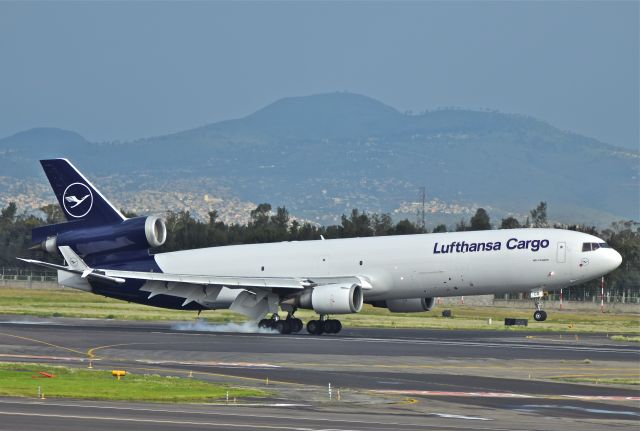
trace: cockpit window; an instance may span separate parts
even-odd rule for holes
[[[599,248],[610,248],[609,244],[603,243],[583,243],[582,250],[584,252],[586,252],[596,250]]]

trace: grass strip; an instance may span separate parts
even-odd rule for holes
[[[615,335],[610,337],[611,339],[615,341],[632,342],[640,342],[640,336],[631,336],[619,335]]]
[[[607,378],[586,376],[584,377],[551,377],[552,380],[574,383],[581,383],[604,384],[629,385],[640,385],[640,377],[626,378]]]
[[[269,394],[262,390],[233,387],[225,384],[211,383],[190,378],[128,373],[119,380],[113,377],[111,371],[90,370],[55,366],[43,364],[9,363],[0,363],[0,396],[38,397],[39,390],[46,397],[59,397],[84,399],[165,402],[206,402],[225,400],[228,392],[230,399],[263,398]],[[40,372],[55,376],[51,378],[44,377]]]

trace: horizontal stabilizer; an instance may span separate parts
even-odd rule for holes
[[[126,280],[122,278],[118,277],[114,277],[102,274],[95,271],[90,268],[83,270],[75,269],[69,266],[65,266],[31,259],[17,258],[17,259],[26,263],[32,264],[52,269],[59,270],[80,275],[82,278],[86,278],[109,282],[111,283],[120,284],[124,283]]]

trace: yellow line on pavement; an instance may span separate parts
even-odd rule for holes
[[[2,335],[9,337],[30,341],[35,343],[42,344],[56,348],[66,350],[80,355],[85,356],[85,353],[74,349],[58,345],[44,341],[31,338],[5,333],[0,333]]]

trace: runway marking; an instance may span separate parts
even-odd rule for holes
[[[112,406],[90,405],[75,403],[64,403],[31,401],[27,402],[0,400],[0,404],[20,405],[42,405],[58,407],[91,409],[113,411],[126,411],[144,413],[158,413],[181,414],[209,416],[234,417],[247,418],[247,413],[230,413],[224,412],[202,411],[192,409],[178,410],[150,408],[143,408]],[[348,424],[354,426],[379,425],[377,426],[431,428],[432,424],[387,422],[331,418],[326,416],[312,417],[284,414],[280,416],[272,414],[262,414],[251,411],[251,418],[282,419],[289,422],[293,420]],[[435,412],[437,413],[426,413],[425,416],[436,416],[450,419],[479,420],[475,418]],[[56,417],[55,415],[0,411],[0,414],[30,416]],[[322,431],[330,429],[349,430],[344,428],[290,428],[287,424],[286,429]],[[259,425],[244,425],[236,424],[232,426],[264,427],[271,429],[283,429],[283,426]],[[114,417],[68,415],[68,416],[87,419],[94,418],[109,420]],[[198,422],[194,424],[208,425],[208,422]],[[184,421],[172,421],[179,424],[188,423]],[[227,424],[214,423],[214,425],[224,426]],[[439,427],[450,428],[446,425],[439,425]],[[125,417],[116,419],[126,421]],[[480,418],[485,421],[494,419]],[[142,418],[136,421],[147,421]],[[59,417],[67,417],[66,414]],[[211,404],[203,404],[206,406]]]
[[[93,358],[95,357],[95,351],[98,350],[116,347],[126,346],[145,345],[162,345],[165,343],[159,342],[135,342],[133,343],[122,343],[107,345],[99,346],[88,349],[86,353],[88,357]],[[190,343],[181,343],[184,344],[192,344]]]
[[[624,346],[617,347],[579,346],[569,337],[567,341],[573,343],[562,346],[538,344],[523,344],[520,342],[505,342],[501,343],[493,342],[455,341],[450,341],[434,339],[414,339],[404,338],[342,337],[320,336],[294,336],[290,335],[285,337],[279,335],[269,334],[265,335],[253,334],[242,334],[244,338],[250,339],[251,338],[256,339],[268,337],[279,340],[287,341],[292,340],[311,340],[319,342],[329,342],[333,341],[350,343],[355,342],[378,343],[411,344],[415,344],[467,346],[487,348],[506,348],[562,351],[566,350],[605,353],[616,353],[640,355],[640,349],[628,348]],[[184,333],[181,335],[216,337],[235,337],[240,334],[210,333]],[[152,334],[176,335],[176,332],[158,331],[153,331]]]
[[[487,348],[504,348],[523,349],[563,351],[567,350],[606,353],[619,353],[640,355],[640,349],[608,348],[586,346],[578,346],[572,345],[562,346],[534,344],[501,343],[489,342],[455,341],[431,340],[417,340],[366,338],[357,338],[353,339],[341,338],[333,338],[332,340],[347,342],[367,342],[378,343],[415,344],[467,346]],[[315,339],[320,339],[316,336]]]
[[[432,416],[433,415],[444,418],[462,419],[467,420],[472,420],[489,421],[493,419],[486,418],[469,416],[459,415],[450,414],[436,413],[432,413]]]
[[[630,373],[623,373],[607,374],[599,373],[593,372],[595,373],[571,374],[557,375],[547,376],[546,378],[552,379],[567,378],[591,378],[593,377],[598,378],[598,377],[602,378],[611,377],[640,377],[640,372]],[[603,371],[598,369],[593,371]]]
[[[406,339],[402,338],[344,337],[312,336],[291,336],[283,337],[276,335],[262,335],[243,334],[244,337],[257,339],[258,338],[271,337],[280,340],[312,340],[320,342],[329,342],[333,341],[350,343],[355,342],[378,343],[409,344],[450,345],[470,346],[488,348],[505,348],[524,349],[564,351],[564,350],[609,353],[619,353],[640,355],[640,349],[634,348],[636,346],[613,346],[609,347],[587,346],[579,346],[574,344],[570,344],[562,346],[555,345],[533,344],[523,344],[520,342],[505,342],[501,343],[495,342],[452,341],[433,339]],[[239,334],[209,334],[186,334],[184,335],[222,337],[235,337]],[[175,332],[153,332],[158,334],[175,335]]]
[[[463,392],[441,391],[405,390],[373,390],[372,392],[387,394],[406,395],[433,396],[461,397],[480,398],[500,398],[523,399],[539,399],[562,398],[567,398],[591,401],[597,400],[616,401],[640,401],[640,397],[620,396],[609,396],[605,395],[601,396],[577,395],[539,395],[493,392]]]
[[[0,334],[5,336],[24,340],[40,344],[43,344],[48,346],[73,352],[80,355],[84,357],[86,356],[85,352],[80,351],[70,348],[58,345],[44,341],[26,337],[5,333],[0,333]]]
[[[7,354],[0,354],[0,357],[5,358],[33,359],[41,359],[63,361],[83,362],[87,359],[83,358],[73,357],[64,357],[41,355]]]
[[[501,370],[508,369],[522,369],[522,364],[514,365],[507,364],[501,365],[450,365],[404,364],[375,364],[363,363],[353,364],[339,363],[317,362],[279,362],[281,367],[291,367],[302,366],[306,367],[315,366],[323,366],[333,368],[358,368],[369,367],[373,368],[408,369],[417,368],[442,370],[447,369],[459,370],[460,369],[497,369]],[[539,371],[575,371],[580,368],[593,368],[593,364],[586,364],[580,361],[576,361],[575,367],[536,366],[528,369]],[[596,371],[620,371],[623,367],[598,367]]]
[[[574,398],[584,400],[595,400],[616,401],[640,401],[640,397],[634,397],[612,396],[588,396],[566,395],[562,395],[562,397],[569,398]]]
[[[135,359],[135,362],[142,363],[162,365],[165,364],[186,365],[218,367],[235,368],[282,368],[281,366],[272,364],[262,363],[238,362],[217,362],[205,361],[201,362],[195,361],[183,361],[161,360]]]
[[[520,399],[533,398],[539,398],[532,395],[509,393],[487,392],[463,392],[441,391],[410,390],[372,390],[372,392],[387,394],[404,395],[438,396],[461,397],[488,398],[516,398]]]
[[[90,416],[63,414],[48,414],[32,413],[10,412],[0,411],[0,415],[13,416],[21,416],[51,418],[72,419],[84,420],[105,421],[144,423],[160,424],[181,425],[208,426],[220,428],[222,427],[237,428],[272,429],[282,430],[282,426],[247,424],[222,423],[218,422],[201,422],[197,421],[149,419],[123,418],[112,417]],[[292,427],[288,424],[287,429],[298,431],[322,431],[322,428]],[[347,431],[345,428],[340,431]]]

